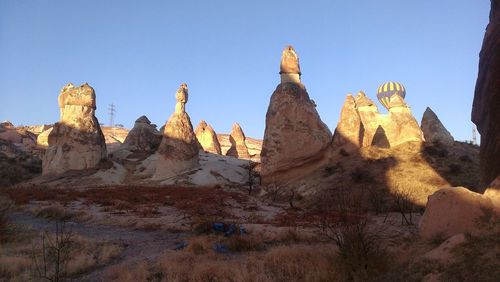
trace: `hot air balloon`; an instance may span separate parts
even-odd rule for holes
[[[382,104],[388,111],[390,107],[389,104],[391,99],[394,95],[398,95],[402,98],[404,99],[406,94],[406,92],[405,87],[401,84],[397,82],[388,82],[383,84],[378,88],[377,93],[377,97],[381,104]]]

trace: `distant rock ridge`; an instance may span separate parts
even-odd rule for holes
[[[194,168],[198,165],[199,156],[198,155],[200,147],[195,135],[189,116],[185,110],[185,105],[188,100],[188,89],[187,84],[183,83],[176,92],[176,101],[175,112],[171,115],[164,128],[162,140],[157,152],[159,154],[153,179],[163,179],[171,177],[190,170]]]
[[[212,127],[203,120],[201,120],[195,130],[195,134],[198,141],[202,147],[205,152],[222,155],[222,153],[220,144],[217,138],[217,134],[215,132]]]
[[[453,144],[454,140],[453,136],[450,133],[444,126],[439,119],[435,113],[428,107],[427,107],[422,117],[421,124],[421,128],[425,138],[426,142],[431,142],[429,143],[438,142],[444,144]]]
[[[348,94],[342,108],[341,115],[335,131],[332,143],[334,147],[344,147],[349,150],[357,149],[361,147],[372,146],[377,146],[387,148],[411,141],[421,142],[425,140],[421,129],[408,106],[402,97],[395,94],[389,103],[389,113],[384,115],[379,112],[376,105],[363,91],[359,91],[357,95],[353,98],[352,94]]]
[[[70,83],[63,87],[58,98],[60,111],[60,120],[54,126],[48,135],[48,147],[43,158],[42,164],[43,168],[43,174],[52,173],[60,173],[70,170],[79,170],[97,167],[99,163],[107,157],[107,152],[104,137],[95,114],[96,104],[96,96],[93,88],[86,84],[76,87]]]
[[[245,144],[246,139],[245,135],[241,127],[238,123],[234,123],[232,127],[231,133],[229,138],[231,145],[231,146],[225,155],[230,156],[237,158],[244,159],[250,159],[250,156],[246,143]]]
[[[277,87],[271,97],[266,116],[266,125],[261,155],[262,168],[261,173],[261,180],[264,185],[287,182],[293,177],[300,177],[303,165],[324,157],[323,151],[327,149],[332,137],[330,130],[321,120],[314,103],[310,98],[304,86],[300,81],[301,73],[297,55],[293,47],[287,46],[283,51],[280,66],[281,83]],[[299,171],[293,171],[296,167]]]

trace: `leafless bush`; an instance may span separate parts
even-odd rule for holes
[[[396,211],[401,214],[401,224],[413,225],[413,213],[417,211],[417,207],[414,202],[415,202],[413,195],[409,190],[399,190],[393,193],[393,198],[394,204]]]
[[[337,247],[338,265],[346,281],[364,281],[385,270],[387,259],[387,251],[383,248],[381,243],[382,239],[380,235],[384,230],[374,230],[369,227],[369,220],[367,216],[361,208],[361,201],[348,192],[343,191],[337,195],[336,204],[336,216],[332,216],[327,213],[318,220],[317,225],[323,237],[334,242]]]
[[[73,234],[71,229],[68,230],[64,221],[62,222],[56,221],[56,228],[55,233],[52,237],[48,232],[44,232],[41,236],[41,248],[38,252],[33,244],[32,250],[32,257],[34,268],[34,274],[35,278],[54,282],[63,281],[67,276],[67,264],[70,259],[70,255],[73,244]]]

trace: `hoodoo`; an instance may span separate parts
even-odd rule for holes
[[[105,140],[97,119],[95,116],[96,104],[96,97],[94,89],[87,84],[76,87],[70,83],[62,88],[58,99],[60,111],[60,121],[55,124],[48,136],[48,147],[43,158],[43,174],[52,173],[60,173],[70,170],[79,170],[97,167],[101,160],[105,159],[107,155]]]
[[[307,171],[300,167],[325,156],[324,152],[331,140],[332,136],[330,130],[322,121],[315,107],[300,79],[301,74],[298,56],[292,46],[287,46],[283,51],[280,66],[281,83],[277,87],[271,97],[266,116],[266,125],[261,155],[262,167],[261,175],[263,184],[278,183],[288,181],[293,177],[301,177],[301,173]]]
[[[159,179],[171,177],[190,170],[198,165],[198,153],[200,147],[195,135],[189,116],[185,110],[185,105],[188,100],[188,90],[187,86],[184,82],[177,91],[175,96],[177,101],[175,108],[175,112],[171,115],[164,128],[162,140],[157,151],[158,157],[154,178]]]

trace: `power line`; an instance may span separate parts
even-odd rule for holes
[[[108,109],[109,111],[109,126],[112,127],[113,127],[114,123],[114,119],[115,113],[116,112],[115,105],[112,103],[111,103]]]

